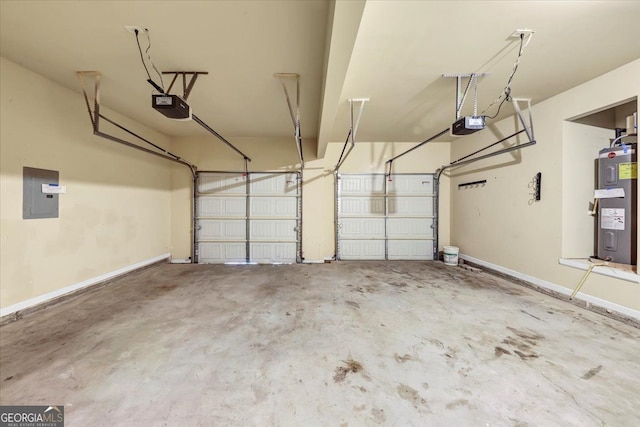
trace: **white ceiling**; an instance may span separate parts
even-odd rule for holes
[[[327,142],[345,141],[349,126],[349,98],[372,98],[366,105],[357,137],[358,141],[421,141],[447,127],[455,118],[455,81],[441,77],[443,73],[490,73],[480,80],[478,99],[480,112],[501,93],[517,56],[519,40],[507,38],[515,29],[530,28],[536,32],[524,53],[512,85],[512,96],[532,98],[534,104],[640,57],[640,1],[337,1],[187,1],[0,1],[0,54],[77,92],[76,70],[99,70],[103,73],[102,96],[103,104],[169,135],[203,135],[207,133],[194,123],[172,122],[150,108],[151,87],[147,83],[133,35],[124,30],[124,25],[137,25],[151,30],[153,62],[162,70],[208,71],[210,75],[200,77],[188,101],[198,116],[226,137],[292,137],[293,130],[282,89],[273,72],[293,72],[301,74],[301,121],[304,138],[318,138],[321,154]],[[472,101],[470,97],[462,113],[471,113]],[[504,106],[501,116],[514,112],[510,106]],[[144,50],[148,44],[144,36],[140,38]]]
[[[0,51],[3,56],[78,92],[80,88],[75,74],[76,70],[97,70],[102,73],[101,100],[103,104],[169,135],[209,135],[197,124],[171,121],[151,108],[152,87],[147,83],[134,35],[125,30],[124,25],[136,25],[150,30],[152,60],[161,71],[208,71],[210,75],[199,77],[188,100],[197,115],[225,137],[262,137],[293,136],[293,127],[282,88],[274,72],[300,73],[301,77],[301,114],[304,119],[302,130],[306,136],[314,136],[318,125],[318,106],[320,98],[328,5],[327,1],[60,1],[2,1],[0,13]],[[146,35],[140,35],[143,52],[147,47]],[[150,69],[153,79],[160,83],[158,76]]]

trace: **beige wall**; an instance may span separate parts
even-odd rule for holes
[[[0,304],[3,308],[168,252],[178,259],[190,256],[191,232],[191,176],[188,169],[91,135],[89,119],[81,96],[2,58],[0,75],[1,119],[1,190]],[[571,191],[567,178],[572,162],[567,153],[566,120],[640,95],[640,61],[636,61],[592,81],[533,106],[537,146],[453,170],[451,186],[446,175],[441,186],[440,247],[449,243],[460,247],[462,253],[572,289],[584,272],[557,264],[567,240],[566,198]],[[303,207],[303,254],[306,260],[320,260],[334,256],[334,177],[332,173],[343,143],[329,143],[325,158],[314,160],[316,141],[305,141],[306,168],[304,174]],[[432,143],[394,162],[394,172],[434,172],[439,167],[511,132],[517,124],[512,117],[478,134],[446,143]],[[242,171],[243,161],[237,154],[211,136],[170,139],[110,112],[110,116],[198,165],[200,170]],[[22,166],[59,170],[61,184],[67,186],[67,194],[60,196],[60,219],[22,220]],[[295,169],[297,157],[292,138],[274,139],[233,139],[234,144],[254,159],[248,167],[253,171]],[[359,143],[340,172],[385,172],[385,160],[415,145],[411,143],[379,143]],[[640,309],[640,295],[637,284],[592,274],[583,292],[635,309]],[[543,173],[542,201],[530,204],[529,183],[538,170]],[[487,179],[485,187],[458,190],[456,183]]]
[[[562,256],[563,238],[563,208],[564,199],[571,197],[572,188],[563,185],[564,171],[568,171],[575,159],[565,149],[565,120],[640,96],[640,59],[620,68],[533,106],[536,145],[517,152],[507,154],[463,167],[452,172],[451,229],[451,240],[463,253],[487,262],[573,289],[585,272],[558,264],[558,259]],[[638,284],[592,273],[583,288],[583,292],[636,310],[640,309],[640,290]],[[508,135],[516,125],[514,117],[499,122],[493,129],[460,139],[452,144],[452,158],[457,158],[496,140],[498,135]],[[542,172],[542,200],[529,205],[530,193],[529,182],[537,172]],[[457,190],[457,183],[486,179],[487,185],[479,189]]]
[[[170,202],[170,162],[93,136],[88,114],[81,96],[1,57],[0,67],[0,198],[0,305],[4,308],[169,252]],[[23,166],[58,170],[61,185],[67,185],[67,194],[59,195],[59,218],[22,220],[22,170]],[[120,120],[157,143],[168,145],[168,138],[134,123],[129,122],[107,110],[104,114],[113,119]]]
[[[342,143],[329,143],[325,158],[313,160],[315,141],[307,141],[304,152],[306,164],[303,176],[303,257],[307,260],[321,260],[335,256],[334,227],[334,176],[332,172],[342,149]],[[191,179],[187,171],[174,167],[172,182],[172,236],[171,249],[174,259],[184,259],[190,255],[191,229]],[[242,158],[212,137],[191,138],[175,138],[172,142],[172,151],[189,159],[198,159],[198,170],[241,171],[243,166]],[[233,139],[232,143],[254,160],[248,165],[251,171],[287,170],[297,166],[297,156],[294,143],[292,139]],[[358,143],[342,167],[340,172],[385,172],[385,160],[415,145],[411,143]],[[445,143],[432,143],[394,162],[394,173],[434,172],[438,167],[449,162],[449,145]],[[449,208],[449,194],[448,179],[444,179],[442,189],[443,195],[442,200],[441,244],[448,244],[449,228],[448,214]]]

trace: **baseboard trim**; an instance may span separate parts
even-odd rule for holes
[[[4,308],[0,308],[0,325],[4,324],[8,321],[15,320],[16,314],[27,311],[31,312],[48,305],[55,301],[68,297],[79,292],[101,284],[123,275],[156,263],[164,261],[170,258],[170,254],[166,253],[156,257],[148,259],[90,279],[38,296]]]
[[[571,296],[572,290],[548,281],[524,274],[517,271],[463,254],[459,254],[459,258],[469,262],[503,274],[540,288],[545,289],[553,293],[565,296]],[[592,310],[602,314],[603,309],[606,313],[614,312],[623,318],[632,319],[636,322],[640,322],[640,311],[636,310],[596,297],[578,291],[575,299],[585,303],[585,308],[590,309],[590,304],[601,309],[601,310]],[[610,316],[615,318],[617,316]]]

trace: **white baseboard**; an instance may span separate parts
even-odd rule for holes
[[[512,277],[531,283],[535,285],[558,293],[564,295],[571,296],[572,290],[556,284],[497,265],[466,255],[460,253],[459,258],[481,266],[483,266]],[[635,319],[640,320],[640,311],[636,310],[599,298],[580,292],[577,293],[576,298],[602,308],[616,312]]]
[[[4,308],[0,308],[0,318],[13,313],[42,304],[65,295],[94,285],[141,268],[170,258],[170,254],[166,253],[159,256],[136,263],[119,269],[57,290],[21,302]]]

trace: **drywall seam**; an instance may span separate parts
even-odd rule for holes
[[[0,319],[8,315],[39,305],[44,304],[62,296],[81,290],[114,278],[130,272],[147,266],[170,258],[170,254],[166,253],[156,257],[145,260],[93,278],[88,279],[83,281],[21,302],[4,308],[0,308]]]
[[[570,296],[572,290],[556,284],[531,276],[494,264],[460,253],[459,258],[477,265],[485,267],[515,278],[558,293],[564,295]],[[640,321],[640,311],[629,308],[612,302],[579,292],[575,298],[605,309],[610,310]]]

